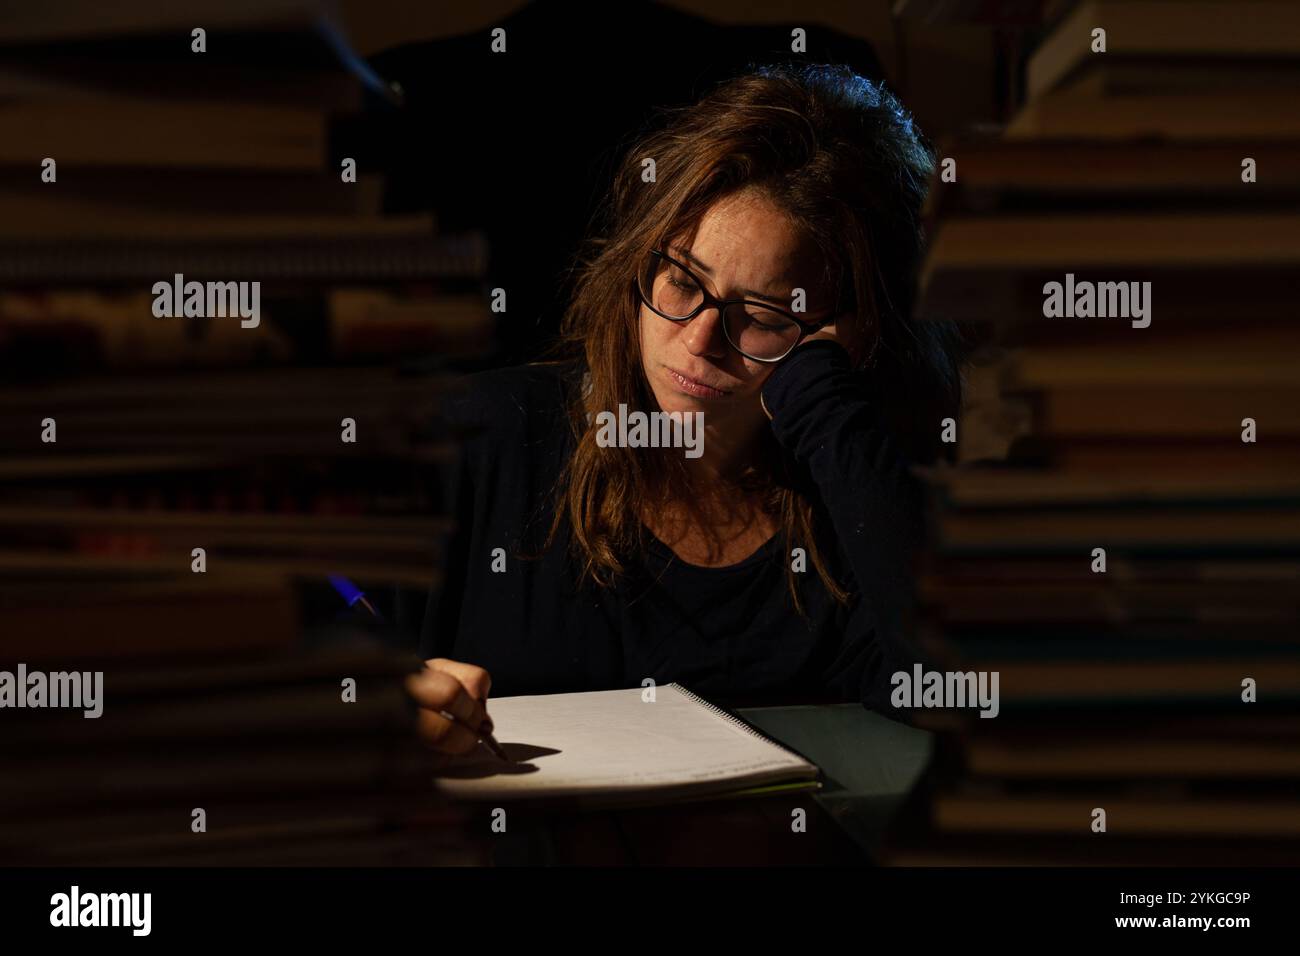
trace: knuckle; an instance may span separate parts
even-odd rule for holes
[[[454,755],[464,754],[476,746],[477,740],[463,729],[432,712],[421,712],[417,735],[437,752]]]

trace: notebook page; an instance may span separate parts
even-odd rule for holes
[[[440,774],[435,785],[449,796],[465,799],[508,797],[533,798],[564,795],[648,791],[686,791],[715,789],[816,776],[816,766],[757,736],[685,694],[673,684],[656,688],[656,701],[643,702],[641,688],[494,699],[488,701],[497,739],[516,765],[503,764],[483,748]]]

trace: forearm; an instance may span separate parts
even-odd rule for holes
[[[876,414],[863,383],[851,370],[847,352],[835,342],[819,341],[800,347],[766,381],[762,396],[777,440],[798,464],[807,471],[859,588],[879,613],[894,617],[911,598],[913,554],[922,534],[921,486],[894,438],[877,424]]]

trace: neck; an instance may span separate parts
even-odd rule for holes
[[[728,417],[722,421],[705,419],[704,438],[702,452],[699,458],[687,460],[688,472],[693,480],[703,487],[714,486],[734,480],[747,468],[758,462],[761,446],[762,429],[768,425],[767,420],[760,412],[758,416],[749,415]]]

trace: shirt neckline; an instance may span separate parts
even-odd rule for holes
[[[683,559],[664,543],[647,527],[642,525],[648,537],[648,549],[661,559],[677,567],[700,573],[722,573],[743,570],[766,560],[779,546],[779,540],[784,532],[780,528],[751,554],[737,563],[720,566],[704,566],[691,563]]]

